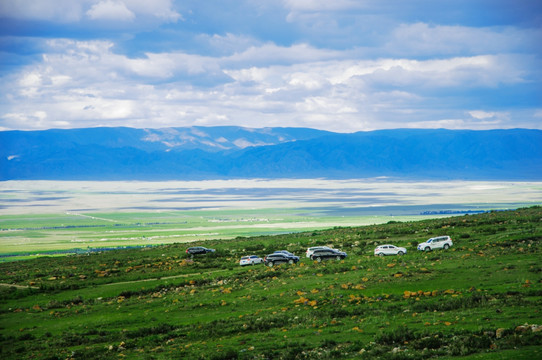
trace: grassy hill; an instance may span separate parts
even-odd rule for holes
[[[190,259],[185,253],[186,243],[150,248],[113,251],[83,256],[53,257],[0,264],[0,282],[10,285],[0,286],[0,355],[2,359],[168,359],[172,358],[203,359],[330,359],[345,358],[420,359],[432,357],[486,359],[504,358],[531,359],[542,358],[542,207],[405,223],[393,222],[382,225],[205,242],[204,246],[217,248],[215,253]],[[303,258],[297,265],[239,267],[238,262],[241,255],[262,255],[284,248]],[[315,263],[304,257],[306,248],[315,245],[329,245],[348,252],[346,260]],[[416,244],[436,235],[451,235],[455,244],[449,251],[416,252]],[[408,248],[406,256],[377,258],[371,253],[377,244],[393,243]]]

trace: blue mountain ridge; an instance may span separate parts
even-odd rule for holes
[[[231,126],[150,129],[118,128],[55,129],[38,131],[0,131],[0,180],[189,180],[231,178],[362,178],[382,176],[416,179],[449,180],[453,179],[490,180],[542,180],[542,131],[525,129],[487,130],[404,129],[382,130],[344,134],[305,128],[267,128],[255,129]]]

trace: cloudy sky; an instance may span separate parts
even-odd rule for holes
[[[542,1],[538,0],[133,0],[2,0],[0,4],[0,130],[27,130],[105,126],[124,126],[146,128],[228,125],[251,127],[294,126],[345,132],[391,128],[447,128],[451,129],[542,128]]]

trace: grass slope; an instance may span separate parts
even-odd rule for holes
[[[185,255],[186,243],[152,248],[111,251],[92,255],[44,258],[0,264],[0,282],[17,286],[0,286],[0,338],[2,359],[168,359],[172,358],[237,359],[328,359],[345,358],[420,359],[433,357],[484,359],[505,358],[530,359],[542,356],[542,207],[414,222],[392,222],[382,225],[205,242],[205,246],[216,247],[216,253],[190,259]],[[301,263],[270,268],[262,266],[242,268],[237,265],[241,255],[254,253],[262,256],[277,249],[287,249],[303,257]],[[346,260],[315,263],[304,257],[306,247],[325,244],[348,251]],[[452,236],[455,246],[448,251],[416,252],[416,244],[430,237],[445,234]],[[376,244],[391,243],[407,247],[409,253],[402,257],[377,258],[371,254]]]

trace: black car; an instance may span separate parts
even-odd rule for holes
[[[191,247],[186,250],[186,252],[188,255],[192,255],[205,254],[211,252],[215,252],[215,249],[210,249],[203,247],[200,246],[196,247]]]
[[[282,253],[293,257],[297,257],[294,254],[286,250],[278,250],[273,253]]]
[[[275,265],[276,264],[286,263],[293,264],[298,262],[299,261],[299,257],[280,252],[275,252],[277,253],[270,254],[264,257],[264,264],[271,267]]]
[[[319,249],[314,251],[310,258],[319,262],[326,259],[335,259],[340,260],[346,258],[347,254],[345,252],[333,249]]]

